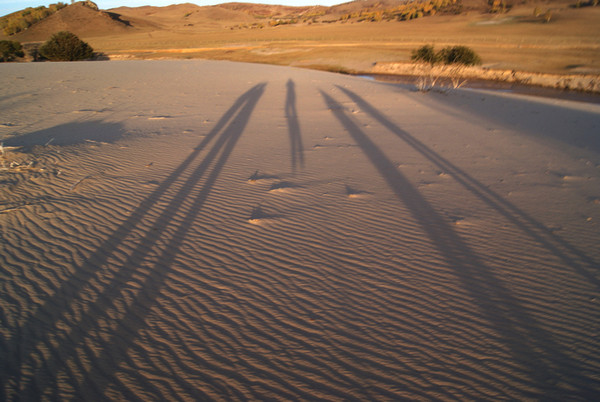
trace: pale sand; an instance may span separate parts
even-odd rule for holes
[[[0,134],[5,143],[4,170],[0,172],[1,371],[2,399],[157,400],[524,400],[592,400],[600,390],[600,106],[472,90],[419,93],[408,88],[320,72],[271,66],[195,60],[8,64],[0,65]]]

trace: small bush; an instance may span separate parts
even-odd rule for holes
[[[434,64],[438,61],[437,56],[434,50],[434,45],[425,45],[421,47],[412,51],[411,60],[419,62]]]
[[[473,50],[468,47],[464,46],[455,46],[451,47],[447,47],[441,50],[438,54],[439,59],[445,64],[453,64],[472,65],[476,65],[481,64],[481,59]]]
[[[422,62],[433,64],[439,63],[448,64],[475,65],[481,64],[481,59],[473,50],[465,46],[459,46],[447,47],[437,52],[435,52],[433,45],[425,45],[412,51],[411,61]]]
[[[0,62],[4,62],[13,61],[17,57],[24,57],[24,54],[22,50],[22,45],[18,42],[14,41],[2,40],[0,43]]]
[[[75,34],[66,31],[62,31],[55,34],[46,42],[40,47],[39,51],[40,55],[47,59],[54,61],[72,61],[88,59],[93,56],[93,48],[78,38]]]

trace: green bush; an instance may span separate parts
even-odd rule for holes
[[[22,50],[22,45],[18,42],[14,41],[2,40],[0,43],[0,62],[6,62],[14,60],[17,57],[24,57],[24,54]]]
[[[435,52],[433,45],[425,45],[412,51],[411,60],[418,62],[423,62],[433,64],[439,63],[448,64],[476,65],[481,64],[481,59],[473,50],[465,46],[460,46],[446,47],[439,51]]]
[[[419,62],[429,63],[434,64],[438,61],[437,56],[434,50],[434,45],[425,45],[421,47],[412,51],[411,60]]]
[[[481,64],[481,59],[473,50],[468,47],[464,46],[454,46],[452,47],[447,47],[438,52],[439,58],[444,64],[453,64],[472,65],[476,65]]]
[[[88,59],[93,56],[93,48],[78,38],[75,34],[66,31],[62,31],[55,34],[46,42],[40,47],[39,51],[40,55],[47,59],[54,61],[72,61]]]

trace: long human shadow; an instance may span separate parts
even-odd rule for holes
[[[394,134],[403,140],[415,150],[445,173],[452,177],[465,188],[496,211],[524,233],[541,245],[552,254],[557,257],[567,266],[572,267],[575,271],[598,289],[600,289],[600,281],[596,276],[600,269],[600,262],[596,262],[591,258],[533,218],[455,165],[428,147],[392,122],[378,110],[355,93],[345,88],[337,86],[365,112]]]
[[[395,194],[405,205],[458,279],[471,298],[477,301],[480,310],[499,336],[499,340],[506,346],[517,364],[543,394],[538,396],[544,400],[556,398],[552,384],[562,381],[568,381],[577,396],[587,398],[597,395],[598,387],[592,378],[571,359],[553,339],[551,334],[545,331],[538,321],[530,314],[493,273],[492,271],[462,239],[449,224],[430,204],[377,146],[345,112],[341,104],[321,90],[321,94],[330,110],[348,132]]]
[[[286,84],[287,90],[285,109],[285,115],[287,120],[291,151],[291,158],[292,170],[294,173],[297,169],[298,165],[302,168],[304,168],[304,152],[296,106],[295,84],[293,80],[289,79]]]
[[[2,353],[1,385],[4,392],[9,381],[14,389],[21,389],[16,399],[31,400],[41,391],[58,389],[54,375],[60,370],[69,370],[65,362],[76,357],[79,348],[86,350],[85,342],[91,333],[99,333],[98,322],[102,320],[112,321],[108,310],[114,309],[120,299],[121,307],[126,306],[127,311],[103,342],[104,346],[94,360],[81,385],[71,382],[79,395],[97,396],[101,393],[90,378],[105,378],[126,356],[127,345],[132,343],[137,332],[145,326],[144,320],[164,285],[164,280],[187,233],[193,224],[248,121],[264,90],[265,84],[259,84],[243,94],[223,116],[211,131],[184,161],[140,205],[95,251],[67,282],[62,284],[26,322],[17,329],[11,341],[3,342]],[[96,294],[90,294],[89,289],[84,295],[81,288],[95,279],[110,257],[118,253],[119,246],[127,236],[140,230],[137,226],[206,147],[216,137],[215,144],[191,173],[127,257],[116,277]],[[43,362],[43,370],[25,384],[20,384],[21,370],[24,366],[35,366],[37,352],[44,348],[51,356]],[[133,276],[143,277],[139,294],[130,305],[122,300],[126,284]],[[68,327],[61,332],[60,347],[54,346],[52,340],[47,336],[63,318]],[[156,263],[149,269],[141,267],[142,263],[157,248],[161,249]],[[87,311],[76,310],[72,307],[76,300],[83,301],[96,298],[86,306]],[[196,196],[196,186],[204,175],[206,180]],[[174,232],[168,229],[174,226],[173,222],[178,222]],[[166,246],[160,247],[159,242],[166,239]],[[184,219],[173,219],[182,214]],[[207,173],[212,163],[212,169]]]

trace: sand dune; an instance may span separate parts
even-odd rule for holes
[[[0,172],[1,378],[3,399],[160,400],[508,400],[592,400],[600,391],[600,230],[600,143],[597,136],[600,106],[474,90],[420,93],[408,87],[319,72],[273,66],[192,60],[1,65],[0,135],[4,142],[3,168]]]

